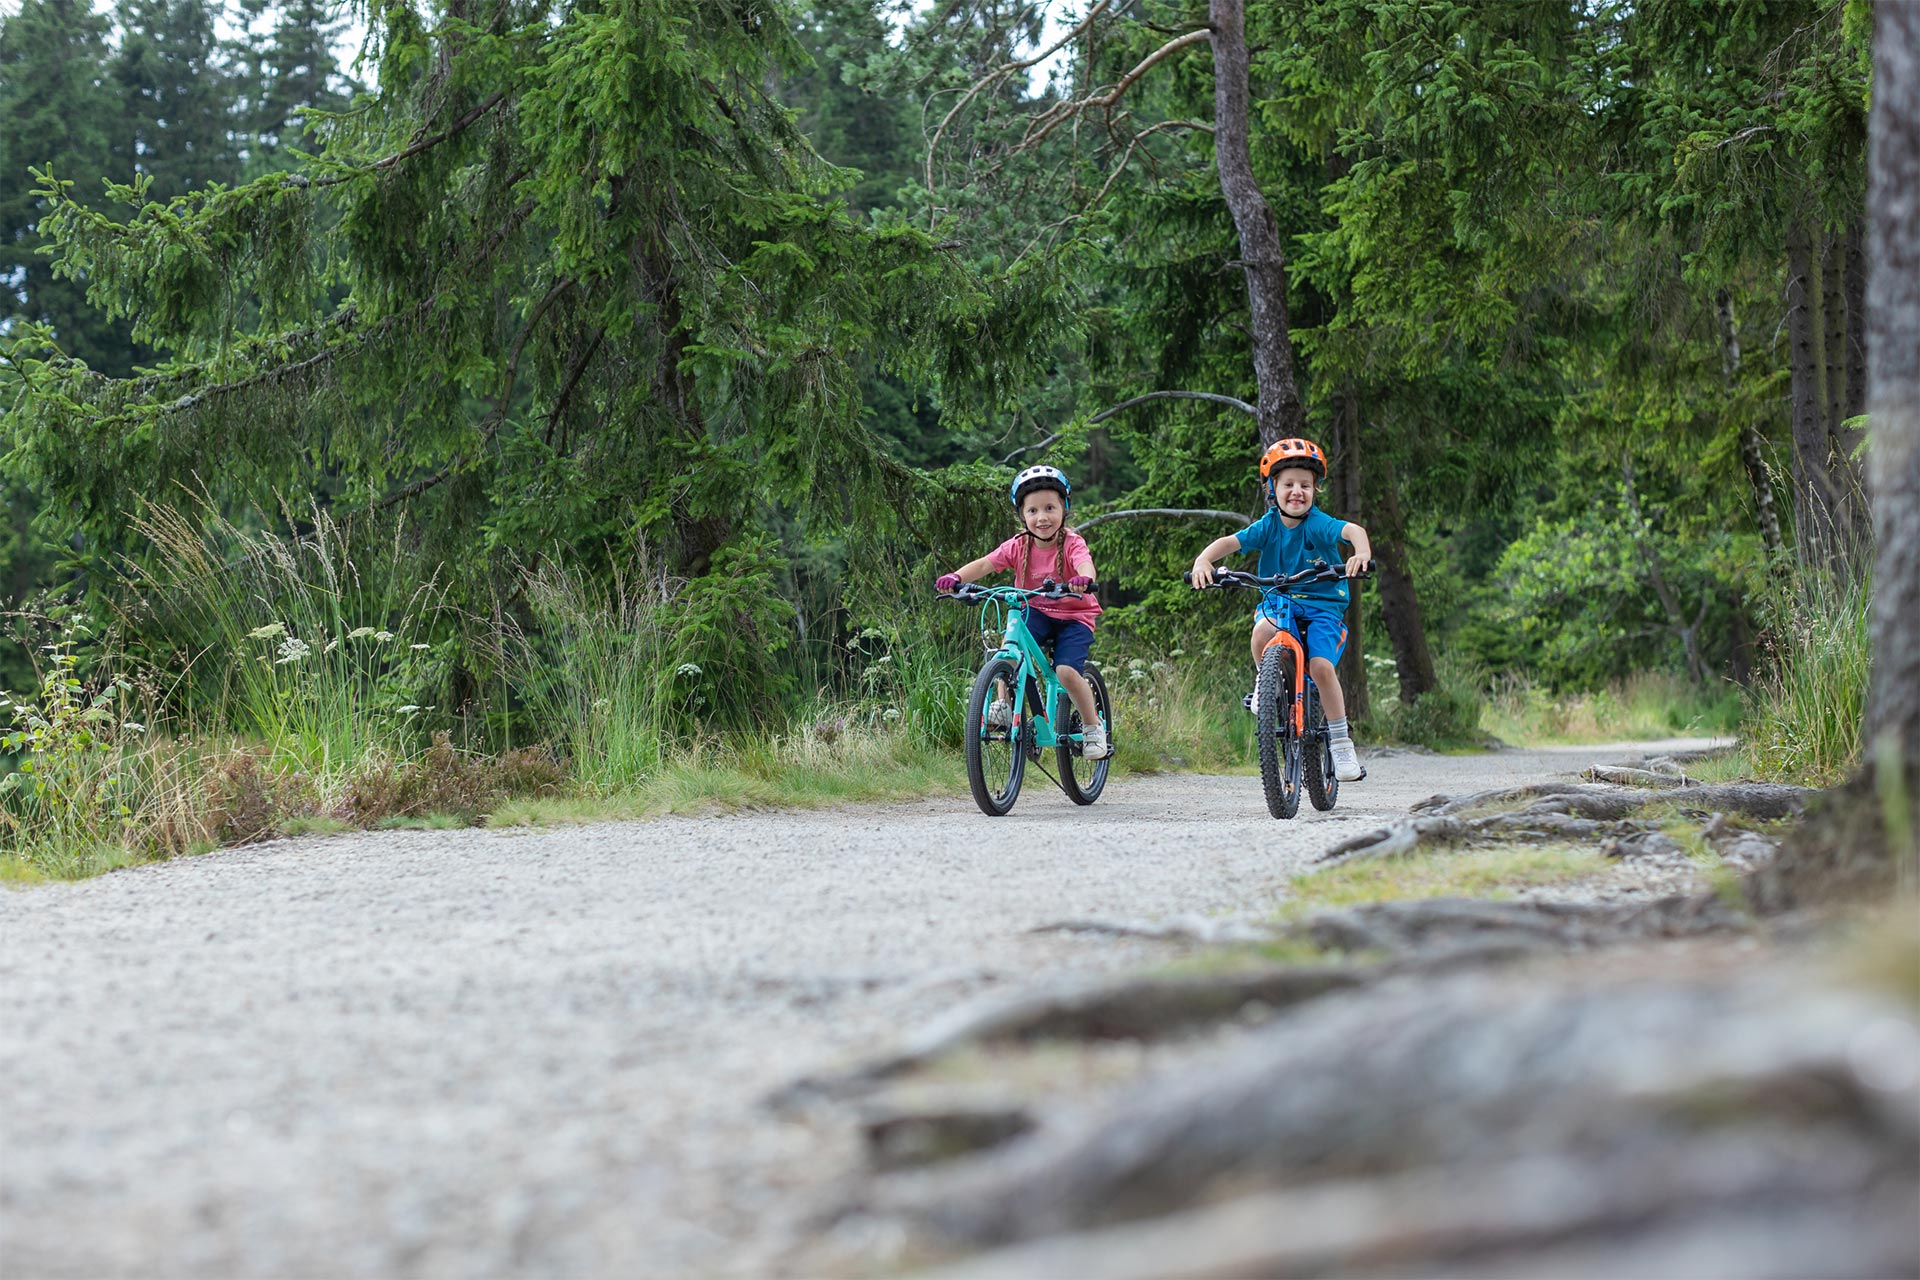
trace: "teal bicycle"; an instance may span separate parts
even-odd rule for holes
[[[1099,797],[1108,778],[1111,756],[1090,762],[1083,756],[1081,720],[1051,661],[1026,626],[1026,615],[1030,600],[1076,598],[1081,595],[1047,579],[1042,590],[964,584],[945,598],[981,605],[981,633],[988,655],[973,683],[966,721],[966,761],[971,791],[979,807],[988,816],[1006,816],[1017,800],[1029,760],[1046,773],[1041,760],[1046,748],[1054,749],[1059,776],[1048,775],[1075,804],[1090,805]],[[1089,661],[1084,673],[1113,744],[1114,720],[1111,701],[1099,670]],[[1011,709],[1006,724],[997,723],[991,709],[999,701]]]

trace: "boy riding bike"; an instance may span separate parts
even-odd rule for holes
[[[1017,474],[1010,489],[1010,498],[1025,528],[988,554],[936,579],[935,589],[945,594],[996,571],[1013,571],[1016,587],[1039,590],[1049,579],[1082,594],[1076,598],[1034,599],[1026,623],[1033,636],[1050,650],[1056,674],[1071,698],[1084,726],[1084,758],[1100,761],[1112,753],[1106,727],[1083,672],[1090,653],[1094,624],[1102,608],[1091,592],[1096,574],[1085,539],[1066,526],[1070,485],[1064,473],[1051,466],[1033,466]],[[1011,721],[1012,709],[1003,690],[989,711],[990,723],[1004,728]]]
[[[1212,584],[1214,562],[1236,552],[1259,551],[1258,572],[1261,576],[1293,574],[1312,567],[1340,563],[1338,543],[1346,540],[1354,549],[1344,566],[1349,577],[1361,573],[1372,559],[1369,536],[1361,526],[1335,518],[1313,506],[1316,488],[1326,475],[1326,457],[1317,444],[1297,437],[1280,440],[1264,452],[1258,467],[1272,505],[1262,518],[1236,533],[1209,542],[1194,561],[1189,582],[1196,591]],[[1307,650],[1309,672],[1324,706],[1337,779],[1356,782],[1365,776],[1352,741],[1336,667],[1348,636],[1344,618],[1350,594],[1345,578],[1322,582],[1304,583],[1289,593],[1269,588],[1257,611],[1250,638],[1256,673],[1266,646],[1282,628],[1293,627]],[[1254,692],[1244,700],[1251,711],[1257,703]]]

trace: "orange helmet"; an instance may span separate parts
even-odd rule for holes
[[[1297,437],[1281,439],[1268,448],[1260,458],[1259,468],[1262,479],[1270,482],[1277,471],[1289,467],[1303,467],[1314,472],[1318,478],[1324,479],[1327,473],[1326,457],[1320,447],[1312,441]]]

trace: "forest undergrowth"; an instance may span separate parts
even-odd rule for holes
[[[15,615],[14,629],[40,660],[37,689],[0,698],[9,771],[0,782],[0,878],[79,878],[133,863],[291,834],[410,825],[568,823],[693,811],[902,800],[964,792],[961,727],[978,641],[944,614],[897,604],[851,624],[828,665],[754,638],[785,620],[752,615],[750,591],[703,601],[643,557],[598,581],[539,561],[518,572],[513,600],[483,619],[450,609],[434,581],[409,581],[397,532],[371,544],[314,510],[301,537],[267,535],[211,514],[154,507],[138,524],[157,555],[128,575],[125,612],[100,633],[80,619]],[[1443,687],[1410,709],[1385,696],[1358,728],[1362,742],[1478,750],[1490,736],[1515,745],[1739,732],[1747,744],[1720,772],[1828,781],[1859,755],[1856,725],[1865,683],[1864,590],[1806,592],[1781,610],[1771,672],[1747,697],[1653,672],[1589,693],[1560,693],[1442,662]],[[1147,645],[1113,626],[1098,653],[1114,698],[1119,771],[1247,771],[1254,753],[1238,662]]]

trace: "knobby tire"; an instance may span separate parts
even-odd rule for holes
[[[1300,743],[1293,731],[1291,716],[1293,695],[1290,654],[1283,645],[1273,645],[1263,653],[1259,677],[1260,694],[1256,702],[1258,750],[1264,793],[1270,813],[1277,819],[1290,819],[1297,813],[1300,796]]]
[[[1017,663],[995,655],[982,666],[973,685],[966,723],[966,763],[971,792],[981,811],[989,816],[1006,816],[1017,800],[1024,776],[1026,752],[1019,738],[1029,732],[1025,724],[1004,730],[987,725],[988,712],[994,697],[994,682],[1004,679],[1011,702],[1019,669]]]
[[[1107,779],[1113,755],[1097,761],[1086,760],[1078,743],[1062,735],[1056,747],[1061,789],[1078,805],[1090,805],[1100,796]],[[1104,681],[1096,667],[1089,662],[1084,675],[1092,688],[1097,711],[1107,722],[1110,748],[1115,745],[1113,712]],[[1082,724],[1070,696],[1063,691],[1060,695],[1055,724],[1064,727],[1067,733],[1081,732]]]
[[[1333,809],[1337,800],[1339,782],[1332,760],[1327,725],[1317,686],[1309,682],[1307,694],[1307,735],[1304,747],[1304,779],[1308,796],[1315,809],[1326,811]]]

